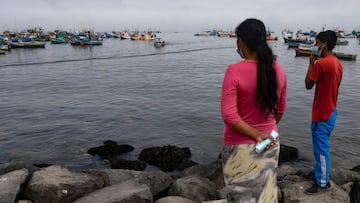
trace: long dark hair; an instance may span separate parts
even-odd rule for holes
[[[277,93],[276,95],[277,85],[276,72],[273,67],[274,61],[273,53],[271,49],[268,45],[266,41],[266,31],[265,26],[262,21],[255,19],[247,19],[238,25],[235,31],[238,38],[245,42],[250,51],[256,52],[258,63],[257,83],[256,94],[256,100],[262,110],[267,113],[276,114]]]

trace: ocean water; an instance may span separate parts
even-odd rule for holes
[[[89,148],[101,145],[106,140],[113,140],[121,144],[129,144],[135,147],[134,151],[122,156],[126,159],[135,159],[143,148],[155,146],[174,145],[181,147],[190,147],[193,161],[205,164],[217,159],[222,148],[223,124],[220,113],[220,103],[222,79],[227,66],[240,60],[236,51],[235,38],[196,37],[191,33],[161,33],[160,36],[168,43],[162,48],[155,48],[151,42],[114,39],[105,40],[103,46],[84,47],[72,46],[68,44],[55,45],[48,43],[45,49],[14,49],[5,55],[0,56],[0,162],[19,161],[30,163],[44,163],[59,164],[76,168],[102,168],[110,166],[98,158],[86,153]],[[288,77],[288,109],[279,125],[281,143],[299,148],[300,158],[310,163],[313,162],[310,128],[311,110],[314,90],[305,90],[304,79],[308,64],[308,57],[295,57],[295,52],[280,40],[268,42],[283,65]],[[360,99],[360,69],[358,61],[343,61],[344,72],[338,103],[339,114],[336,127],[331,136],[332,166],[350,168],[360,164],[359,147],[360,141],[359,130],[360,110],[358,106]],[[338,46],[335,50],[360,55],[360,46],[357,39],[347,39],[351,42],[346,46]]]

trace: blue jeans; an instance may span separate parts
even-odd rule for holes
[[[335,109],[333,113],[329,119],[325,121],[319,122],[312,122],[311,125],[312,137],[313,149],[315,160],[314,172],[315,176],[315,180],[317,184],[321,187],[326,187],[330,180],[330,135],[334,128],[337,116],[337,110]]]

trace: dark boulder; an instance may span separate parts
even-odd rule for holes
[[[350,195],[350,202],[353,203],[360,203],[360,185],[359,181],[354,181],[356,182],[353,182],[352,190],[351,191],[349,197]]]
[[[111,169],[126,169],[138,171],[144,171],[146,167],[146,163],[140,161],[134,160],[126,160],[118,158],[114,158],[110,160]]]
[[[279,164],[284,163],[282,162],[295,161],[297,158],[298,160],[298,150],[297,148],[284,145],[281,144],[280,147]]]
[[[144,161],[151,165],[157,166],[161,170],[165,172],[177,170],[182,170],[191,166],[197,165],[198,164],[188,158],[192,157],[191,156],[191,152],[189,148],[180,148],[175,146],[167,145],[169,146],[147,148],[142,150],[139,156],[139,160]]]
[[[54,164],[42,163],[34,163],[33,166],[40,168],[44,168],[52,165]]]
[[[356,166],[351,169],[350,170],[354,171],[360,174],[360,165],[359,165],[357,166]]]
[[[109,140],[105,141],[103,146],[102,146],[91,148],[88,151],[88,153],[94,156],[97,155],[101,158],[104,159],[109,159],[122,154],[129,152],[134,150],[134,147],[130,145],[118,145],[117,142]]]

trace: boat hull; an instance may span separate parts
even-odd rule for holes
[[[334,52],[334,55],[339,59],[343,60],[347,60],[351,61],[356,60],[357,55],[355,54],[349,54],[338,52]],[[313,53],[312,52],[310,49],[305,49],[297,48],[295,50],[296,55],[294,56],[309,56]]]
[[[101,45],[104,43],[101,41],[91,41],[81,42],[80,40],[80,44],[81,46],[94,45]]]
[[[25,43],[24,44],[24,48],[45,48],[45,42],[27,42]]]
[[[65,40],[50,40],[51,42],[51,44],[66,44],[69,42]]]

